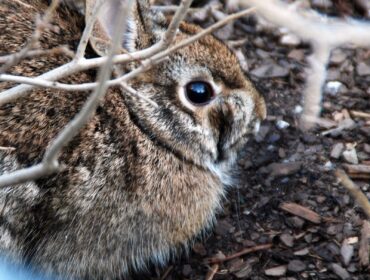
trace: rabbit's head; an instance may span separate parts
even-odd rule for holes
[[[235,158],[236,153],[248,138],[248,134],[258,129],[259,122],[266,116],[264,100],[240,68],[238,60],[232,51],[223,43],[214,37],[209,35],[175,52],[162,62],[134,79],[129,84],[139,92],[159,105],[155,106],[145,100],[132,95],[125,96],[131,116],[135,123],[161,145],[165,146],[182,158],[196,164],[209,167],[222,162],[229,162]],[[169,22],[161,13],[153,12],[146,1],[136,1],[129,23],[129,29],[125,37],[124,46],[128,51],[133,52],[149,47],[159,41],[165,32]],[[182,23],[175,39],[175,44],[201,31],[199,27],[190,24]],[[111,24],[107,21],[101,20],[109,35]],[[105,19],[109,18],[109,10],[115,7],[105,7]]]

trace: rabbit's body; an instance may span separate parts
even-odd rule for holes
[[[164,264],[175,251],[212,224],[226,185],[232,178],[230,171],[237,153],[254,124],[265,115],[263,101],[241,71],[233,54],[218,40],[209,36],[194,44],[180,50],[158,66],[131,81],[130,85],[156,102],[160,108],[156,108],[139,98],[121,92],[120,88],[110,88],[104,100],[93,118],[63,151],[59,159],[65,167],[58,174],[27,183],[0,189],[0,250],[12,259],[32,265],[45,272],[71,278],[112,279],[125,275],[132,269],[140,269],[150,261]],[[90,92],[66,92],[59,90],[34,89],[25,98],[0,106],[0,168],[0,174],[39,163],[47,146],[56,135],[79,111]],[[18,51],[32,34],[35,12],[45,10],[47,2],[39,0],[17,1],[5,0],[0,7],[0,55]],[[179,86],[193,79],[211,79],[222,85],[225,95],[220,102],[195,109],[190,105],[183,105],[179,93]],[[65,44],[73,48],[81,35],[80,16],[68,10],[60,10],[53,21],[61,30],[45,32],[41,41],[45,49]],[[63,64],[70,60],[67,56],[51,54],[26,59],[10,70],[12,74],[36,76]],[[90,82],[95,80],[95,72],[90,71],[72,75],[62,81],[70,83]],[[183,23],[175,41],[189,36],[200,29]],[[10,83],[0,83],[0,91],[10,87]],[[145,47],[144,41],[137,42],[136,46]]]

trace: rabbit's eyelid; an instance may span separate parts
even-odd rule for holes
[[[178,95],[181,102],[185,106],[189,109],[193,111],[198,110],[196,109],[207,107],[213,103],[214,103],[217,98],[221,93],[222,91],[222,87],[220,86],[212,80],[207,79],[198,77],[199,78],[193,78],[189,80],[185,83],[181,83],[178,88]],[[191,82],[205,82],[211,85],[212,88],[214,92],[215,96],[210,102],[203,106],[197,106],[191,103],[186,96],[186,85]]]
[[[211,78],[202,76],[193,76],[193,77],[180,82],[180,88],[185,88],[188,83],[195,82],[205,82],[209,84],[212,88],[216,97],[222,93],[223,87],[217,83]]]
[[[220,95],[222,93],[223,89],[223,87],[217,83],[212,80],[210,81],[208,81],[212,87],[216,96],[216,97]]]

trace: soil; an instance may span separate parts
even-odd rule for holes
[[[298,122],[307,67],[307,57],[311,51],[309,45],[303,42],[293,45],[280,44],[281,33],[277,28],[263,29],[254,18],[237,21],[217,33],[230,42],[246,39],[239,47],[248,65],[248,74],[265,97],[268,109],[268,115],[255,139],[251,139],[244,151],[239,163],[241,178],[240,183],[228,190],[228,195],[213,231],[195,243],[191,252],[174,261],[166,267],[158,269],[149,276],[140,276],[139,279],[254,279],[370,279],[370,266],[360,260],[359,249],[361,242],[368,245],[368,239],[361,238],[361,229],[365,227],[366,216],[334,175],[334,170],[357,159],[360,164],[369,164],[370,154],[370,117],[359,117],[353,111],[370,113],[370,93],[368,86],[370,79],[370,51],[346,47],[335,51],[329,64],[327,81],[341,82],[334,90],[330,83],[325,85],[324,92],[322,118],[327,121],[308,132],[303,132],[299,129]],[[207,262],[207,258],[228,256],[265,243],[269,248],[243,255],[215,265]],[[355,178],[356,182],[367,197],[370,198],[370,180]],[[345,119],[354,121],[347,129],[337,129]],[[195,22],[210,25],[209,16],[206,20],[192,17]],[[337,11],[335,5],[330,8],[330,15],[342,15],[342,11]],[[216,273],[212,276],[211,269],[216,269]],[[346,148],[350,156],[343,154]]]

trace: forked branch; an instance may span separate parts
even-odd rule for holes
[[[255,7],[257,9],[257,13],[268,21],[279,27],[285,27],[305,41],[312,43],[314,51],[310,58],[310,68],[307,74],[306,88],[303,96],[304,102],[304,110],[301,119],[301,128],[305,130],[309,129],[318,121],[321,108],[322,89],[326,76],[326,68],[331,51],[336,48],[348,44],[352,44],[361,47],[370,47],[370,24],[362,21],[354,20],[344,20],[325,17],[313,11],[303,10],[299,10],[299,3],[286,4],[279,0],[266,0],[262,1],[256,0],[239,0],[242,4]]]
[[[254,9],[249,9],[232,15],[228,17],[195,35],[175,45],[171,46],[175,36],[179,25],[190,6],[191,0],[184,0],[180,6],[178,11],[173,18],[165,35],[160,42],[147,49],[130,54],[114,55],[117,51],[120,45],[124,25],[121,21],[114,26],[121,26],[115,30],[114,42],[108,56],[106,57],[90,59],[86,59],[80,54],[84,53],[85,43],[81,43],[79,49],[79,58],[36,78],[19,77],[5,74],[0,74],[0,80],[15,81],[29,83],[31,85],[21,85],[8,90],[0,94],[0,105],[22,96],[35,86],[41,86],[69,90],[95,90],[81,110],[76,116],[59,134],[52,142],[46,151],[42,162],[34,166],[16,171],[0,176],[0,187],[8,186],[14,184],[36,179],[53,173],[59,170],[58,156],[61,150],[79,131],[88,121],[94,113],[96,108],[103,97],[108,86],[115,85],[120,85],[131,94],[139,94],[127,86],[126,82],[136,76],[152,67],[180,48],[182,48],[207,35],[231,21],[251,13]],[[54,82],[52,82],[77,72],[98,66],[102,66],[100,72],[97,83],[91,83],[76,85],[70,85]],[[142,60],[141,66],[122,76],[112,80],[108,80],[111,74],[112,67],[114,63],[133,61],[131,60]],[[91,30],[85,30],[85,34],[91,33]],[[125,18],[124,14],[120,19],[121,20]]]

